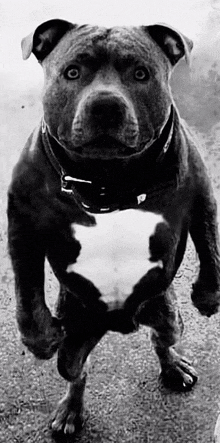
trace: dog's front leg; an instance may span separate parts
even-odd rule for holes
[[[201,187],[201,190],[195,199],[190,228],[190,233],[200,260],[200,271],[197,280],[193,286],[192,299],[193,303],[198,309],[202,315],[210,316],[218,311],[220,303],[220,258],[219,239],[217,221],[217,209],[211,186],[207,177],[206,177]]]
[[[57,319],[53,318],[45,302],[44,293],[44,268],[46,237],[40,230],[35,227],[33,221],[27,214],[21,213],[21,205],[18,198],[14,198],[13,194],[9,193],[8,210],[8,233],[9,251],[12,261],[15,277],[15,283],[17,315],[17,319],[23,342],[36,357],[46,359],[52,357],[62,339],[62,333]]]
[[[52,424],[51,422],[52,431],[56,433],[73,434],[81,429],[83,422],[83,399],[87,375],[86,366],[88,367],[89,359],[88,355],[95,343],[92,337],[83,343],[80,337],[70,338],[71,337],[65,339],[64,343],[59,350],[58,357],[58,369],[61,375],[68,381],[66,394],[64,396],[59,402],[55,411],[52,416]]]
[[[62,433],[70,435],[75,433],[81,429],[83,422],[83,400],[87,374],[86,370],[89,363],[89,359],[88,355],[101,338],[105,331],[98,331],[97,334],[85,337],[80,328],[78,333],[66,337],[58,352],[58,368],[59,372],[68,382],[67,391],[63,398],[60,400],[52,418],[52,430],[56,433]]]
[[[137,321],[152,328],[152,334],[151,336],[153,344],[161,365],[161,376],[165,385],[174,390],[183,391],[191,389],[197,380],[197,375],[195,370],[189,361],[183,356],[178,353],[174,346],[179,340],[183,331],[183,324],[179,310],[174,290],[171,284],[170,288],[145,303],[136,317]]]

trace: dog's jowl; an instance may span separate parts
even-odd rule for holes
[[[152,341],[159,359],[164,382],[174,389],[189,390],[197,380],[196,372],[189,362],[175,351],[174,346],[181,335],[183,327],[172,283],[183,257],[189,232],[193,241],[200,260],[200,270],[192,292],[192,301],[201,314],[209,316],[217,312],[220,300],[220,272],[219,245],[216,217],[216,205],[206,170],[191,136],[179,116],[171,95],[169,80],[173,67],[182,57],[189,58],[193,43],[178,32],[164,25],[109,29],[90,26],[78,26],[62,20],[52,20],[44,23],[22,41],[23,58],[28,58],[32,52],[43,67],[45,78],[42,120],[29,139],[15,168],[8,195],[9,249],[14,270],[17,305],[17,319],[23,342],[37,357],[47,359],[58,351],[58,371],[68,382],[67,394],[59,403],[52,422],[52,430],[73,434],[82,423],[83,399],[86,378],[85,365],[89,353],[108,330],[128,333],[138,329],[139,323],[152,327]],[[45,302],[44,291],[44,264],[46,256],[60,284],[56,318],[52,316]]]

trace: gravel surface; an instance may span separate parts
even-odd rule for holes
[[[198,270],[198,264],[193,245],[189,242],[186,255],[175,282],[185,326],[181,347],[193,362],[199,373],[199,382],[190,393],[177,394],[169,391],[160,384],[158,377],[159,365],[149,340],[149,330],[143,326],[138,333],[125,336],[115,333],[108,333],[92,353],[85,397],[86,419],[84,429],[76,441],[82,443],[211,443],[218,410],[220,375],[219,365],[220,353],[220,319],[219,314],[209,319],[201,317],[192,304],[190,298],[190,289]],[[1,276],[0,297],[0,334],[1,338],[0,363],[0,443],[53,443],[49,428],[51,413],[65,389],[65,383],[57,373],[55,358],[40,365],[34,358],[21,344],[15,321],[15,307],[12,270],[7,253],[5,205],[7,188],[13,166],[26,138],[38,119],[41,107],[37,94],[28,91],[25,95],[13,90],[2,94],[0,138],[1,148],[0,169],[0,199],[3,209],[0,215],[1,230],[0,234]],[[220,205],[220,125],[214,125],[208,133],[197,135],[201,141],[201,150],[212,175],[216,196]],[[47,303],[52,308],[56,298],[57,284],[48,266],[47,273]]]

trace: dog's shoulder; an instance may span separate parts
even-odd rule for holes
[[[206,147],[204,141],[200,135],[183,120],[181,118],[181,127],[180,132],[185,141],[184,143],[186,147],[188,168],[188,176],[190,180],[190,188],[193,189],[194,187],[194,193],[199,193],[201,196],[201,193],[206,192],[207,188],[211,190],[210,185],[209,172],[206,163],[205,159]]]
[[[48,174],[48,165],[46,164],[44,151],[43,148],[41,136],[41,128],[40,123],[34,130],[29,137],[25,145],[20,154],[20,156],[13,170],[11,182],[9,187],[9,191],[14,192],[20,192],[24,193],[25,191],[29,192],[34,189],[36,190],[41,187],[44,181]]]

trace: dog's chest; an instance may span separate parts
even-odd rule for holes
[[[149,245],[150,238],[155,232],[156,227],[158,223],[164,222],[163,216],[157,214],[131,209],[112,213],[95,215],[96,224],[92,226],[85,226],[73,223],[72,228],[74,237],[80,242],[81,248],[76,263],[68,265],[67,272],[76,272],[92,282],[99,290],[103,296],[109,297],[113,293],[119,296],[125,297],[132,293],[132,288],[147,272],[151,268],[157,266],[162,266],[162,261],[154,262],[150,261],[151,255]]]

